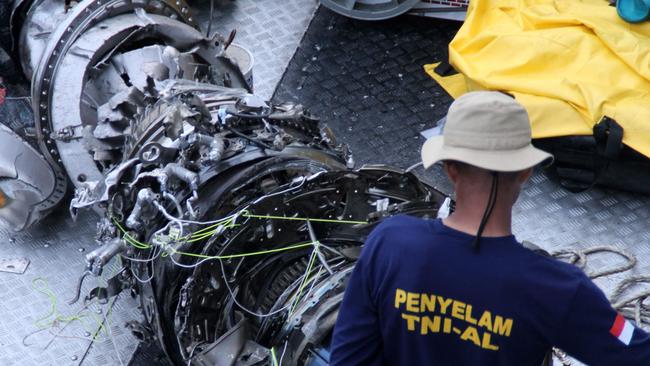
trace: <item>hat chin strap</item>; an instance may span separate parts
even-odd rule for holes
[[[489,198],[487,206],[478,229],[476,236],[473,241],[472,246],[477,252],[480,248],[480,239],[495,206],[497,197],[499,176],[497,172],[491,170],[492,180],[491,189]]]

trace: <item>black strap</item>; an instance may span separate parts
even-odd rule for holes
[[[448,62],[449,57],[447,55],[434,70],[435,73],[443,77],[458,74],[458,71],[454,69],[452,65]]]
[[[473,241],[472,245],[475,251],[479,251],[480,247],[480,239],[487,223],[496,204],[498,191],[498,180],[499,176],[498,173],[493,171],[492,173],[491,171],[492,181],[490,193],[488,200],[487,206],[479,226],[476,236]]]
[[[556,178],[564,188],[574,193],[578,193],[583,192],[592,188],[596,185],[609,168],[611,162],[616,161],[619,157],[624,147],[623,142],[624,130],[615,120],[609,117],[604,117],[593,129],[593,134],[595,142],[595,151],[593,155],[593,167],[591,171],[586,169],[563,165],[560,159],[556,159],[556,163],[553,168],[549,172],[552,178]],[[585,181],[589,183],[581,183]]]
[[[438,75],[443,76],[448,76],[453,75],[459,73],[446,61],[442,61],[434,70]]]
[[[615,120],[605,116],[599,123],[594,126],[593,131],[594,137],[596,141],[596,146],[598,154],[610,161],[618,158],[623,148],[623,140],[624,130]]]

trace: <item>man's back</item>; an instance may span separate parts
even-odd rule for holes
[[[332,365],[380,364],[407,365],[540,365],[551,345],[561,347],[591,365],[650,365],[650,341],[645,333],[633,329],[629,339],[616,333],[615,324],[620,322],[601,291],[577,268],[534,253],[524,248],[511,236],[496,238],[482,238],[480,252],[472,247],[472,236],[444,226],[440,220],[428,221],[406,216],[397,216],[386,221],[375,230],[368,240],[349,284],[336,327],[333,342]]]

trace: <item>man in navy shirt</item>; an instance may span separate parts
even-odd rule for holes
[[[621,316],[613,309],[604,295],[579,268],[533,252],[523,247],[511,233],[511,211],[522,187],[537,164],[550,161],[553,157],[531,146],[530,123],[525,109],[512,98],[498,92],[472,92],[459,98],[450,106],[443,135],[429,139],[422,149],[423,167],[428,168],[439,161],[444,161],[446,171],[455,188],[456,208],[451,216],[442,220],[427,220],[406,216],[396,216],[379,225],[368,238],[348,285],[335,328],[332,342],[331,365],[490,365],[539,366],[552,346],[558,347],[589,365],[650,366],[650,337]]]

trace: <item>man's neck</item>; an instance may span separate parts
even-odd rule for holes
[[[454,213],[442,221],[445,225],[453,229],[472,235],[476,235],[485,211],[485,207],[478,207],[475,205],[457,205]],[[497,204],[489,218],[482,235],[484,237],[498,237],[512,235],[511,224],[512,219],[511,206]]]

